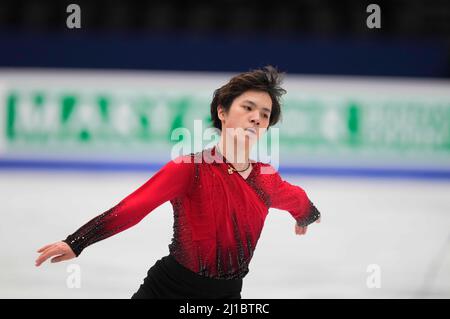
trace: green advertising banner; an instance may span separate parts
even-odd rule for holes
[[[181,141],[172,134],[178,128],[186,128],[191,135],[182,137],[194,152],[212,141],[201,137],[204,130],[211,126],[209,107],[214,90],[229,80],[230,74],[142,73],[109,72],[104,74],[98,72],[22,71],[7,70],[0,72],[0,130],[0,160],[55,160],[153,162],[158,163],[169,159],[172,146]],[[283,97],[282,120],[273,129],[278,129],[276,136],[268,132],[269,145],[278,144],[272,151],[279,151],[280,166],[367,167],[450,169],[450,84],[442,81],[382,80],[346,78],[329,78],[288,76],[284,82],[288,93]]]

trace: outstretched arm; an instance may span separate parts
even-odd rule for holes
[[[314,222],[320,222],[321,214],[308,197],[305,191],[301,187],[292,184],[282,179],[280,175],[274,170],[273,177],[273,186],[271,198],[271,207],[287,211],[292,215],[296,222],[295,225],[295,233],[299,235],[305,234],[308,225]]]
[[[74,257],[79,256],[83,249],[92,244],[121,232],[135,225],[153,210],[165,202],[182,195],[190,189],[194,178],[194,163],[182,162],[181,159],[189,160],[188,155],[185,157],[179,157],[175,160],[172,160],[165,165],[145,183],[132,193],[126,197],[113,207],[101,214],[97,216],[82,226],[75,232],[62,241],[42,247],[39,251],[41,254],[36,261],[37,266],[52,256],[56,255],[61,258],[51,259],[55,262],[70,259]]]

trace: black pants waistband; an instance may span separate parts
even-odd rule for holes
[[[173,256],[169,254],[161,259],[161,261],[168,270],[178,278],[182,280],[187,284],[194,288],[201,289],[214,293],[219,291],[224,292],[240,292],[242,289],[243,279],[218,279],[206,277],[198,274],[185,267],[178,262]]]

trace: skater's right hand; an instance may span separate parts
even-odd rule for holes
[[[68,244],[62,241],[44,246],[36,252],[41,253],[39,257],[36,259],[35,264],[36,267],[40,266],[44,262],[50,257],[55,256],[51,260],[52,263],[54,263],[75,258],[76,256]]]
[[[295,234],[298,235],[305,235],[307,231],[308,226],[306,226],[302,227],[297,225],[299,224],[295,223]],[[314,222],[316,223],[320,223],[321,221],[321,217],[320,217]]]

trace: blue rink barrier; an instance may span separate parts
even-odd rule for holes
[[[388,168],[360,167],[356,168],[352,167],[325,167],[303,166],[280,166],[278,172],[282,174],[317,176],[330,177],[353,177],[376,178],[402,178],[425,179],[450,179],[450,169],[439,169],[417,168],[406,169]],[[157,163],[151,162],[147,163],[133,162],[118,162],[96,161],[59,161],[46,160],[0,159],[0,170],[7,170],[11,169],[18,170],[47,170],[70,171],[158,171],[165,163]]]

